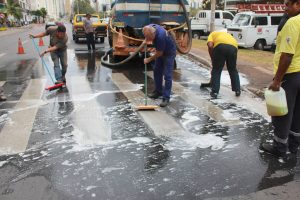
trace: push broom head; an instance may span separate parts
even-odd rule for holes
[[[63,87],[64,83],[60,83],[53,86],[50,86],[46,88],[45,89],[50,91],[58,89],[61,89]]]
[[[150,110],[154,110],[158,108],[158,106],[152,105],[140,105],[135,108],[138,110],[142,110],[140,111],[145,110],[143,111]]]

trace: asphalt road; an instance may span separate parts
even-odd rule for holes
[[[139,60],[117,68],[109,68],[101,65],[100,58],[108,47],[107,41],[103,44],[97,44],[98,51],[94,53],[87,52],[85,43],[74,44],[70,33],[71,25],[67,24],[69,38],[67,84],[66,89],[50,92],[44,90],[51,82],[28,37],[29,32],[37,33],[43,30],[44,26],[37,26],[1,37],[1,60],[0,79],[9,100],[0,104],[0,199],[135,199],[200,199],[244,195],[287,183],[299,179],[299,164],[296,157],[290,156],[286,159],[276,159],[258,150],[261,141],[271,141],[272,131],[264,102],[244,90],[241,97],[236,97],[229,87],[228,75],[224,72],[220,98],[211,100],[208,89],[199,89],[200,83],[209,79],[209,71],[200,64],[184,56],[177,56],[177,68],[174,72],[173,94],[170,104],[167,108],[161,108],[156,111],[136,111],[135,106],[143,104],[144,74],[144,67]],[[16,55],[16,41],[20,37],[24,43],[26,55]],[[153,90],[153,76],[150,68],[147,72],[149,84],[149,91]],[[46,65],[51,69],[52,65],[50,57],[45,57]],[[247,84],[247,77],[241,75],[243,84]],[[161,99],[149,102],[158,106]]]

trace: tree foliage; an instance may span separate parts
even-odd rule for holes
[[[73,9],[74,13],[77,13],[79,10],[79,14],[94,13],[95,13],[95,12],[94,8],[91,7],[90,0],[74,0],[74,5]]]
[[[41,8],[40,10],[41,14],[41,16],[43,19],[44,22],[45,20],[46,15],[47,17],[47,10],[45,8]]]
[[[202,4],[202,8],[205,10],[210,10],[211,8],[211,0],[203,0]],[[216,9],[223,9],[224,7],[224,1],[222,0],[216,0]]]
[[[23,17],[22,10],[22,9],[18,3],[16,1],[12,0],[7,0],[6,9],[6,11],[8,15],[12,15],[15,18],[19,20]]]

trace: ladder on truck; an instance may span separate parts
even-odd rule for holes
[[[268,13],[266,14],[273,13],[284,13],[285,11],[285,5],[283,4],[239,4],[237,5],[238,11],[238,12],[247,11],[252,11],[256,13]]]
[[[162,16],[162,5],[161,1],[163,0],[149,0],[149,24],[152,23],[156,24],[160,24]]]

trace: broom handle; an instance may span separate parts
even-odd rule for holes
[[[51,79],[51,80],[53,83],[54,85],[55,82],[51,74],[49,69],[46,64],[46,62],[45,62],[43,57],[40,56],[40,52],[34,40],[34,38],[32,38],[32,41],[36,50],[38,53],[42,61],[42,64],[46,69]]]
[[[145,64],[145,105],[147,105],[147,95],[148,97],[147,92],[147,64]],[[145,59],[147,56],[147,44],[145,44],[145,51],[144,49],[145,53]]]

